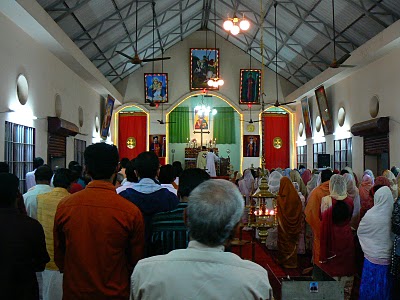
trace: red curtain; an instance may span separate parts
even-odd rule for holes
[[[132,159],[142,152],[147,151],[146,147],[147,127],[147,115],[144,113],[136,113],[128,114],[120,113],[119,116],[118,146],[120,158],[126,157]],[[136,143],[135,147],[131,149],[132,145],[131,139],[129,145],[127,144],[128,138],[134,138]]]
[[[290,167],[289,151],[290,147],[289,120],[289,114],[265,114],[263,118],[264,133],[263,142],[265,161],[265,165],[266,169],[279,168],[277,167],[284,168]],[[281,144],[280,148],[274,146],[274,138],[275,140],[275,146],[279,146]]]

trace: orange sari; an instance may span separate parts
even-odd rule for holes
[[[294,186],[290,179],[286,177],[282,177],[280,181],[280,187],[277,200],[278,216],[278,237],[277,244],[279,252],[279,263],[283,265],[284,268],[297,268],[297,244],[299,239],[299,235],[304,225],[302,210],[302,203],[298,194],[294,187]]]
[[[305,209],[306,221],[310,226],[313,232],[313,258],[314,264],[319,265],[320,255],[320,241],[321,221],[320,217],[321,205],[322,198],[330,194],[329,187],[329,181],[326,181],[314,189],[309,196],[306,208]]]

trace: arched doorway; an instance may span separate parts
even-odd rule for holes
[[[265,162],[265,168],[269,169],[274,168],[287,168],[285,167],[295,168],[296,159],[294,129],[294,113],[284,106],[277,107],[271,106],[260,113],[260,118],[262,118],[261,134],[263,143],[262,147],[263,155]]]
[[[118,147],[120,158],[126,157],[132,159],[142,152],[147,151],[149,122],[148,113],[137,105],[131,104],[127,104],[117,109],[114,115],[114,144]]]
[[[191,167],[195,166],[197,157],[193,148],[201,148],[202,145],[213,148],[217,148],[219,157],[225,158],[229,157],[234,170],[241,170],[242,154],[240,150],[242,145],[242,128],[241,123],[242,115],[240,111],[228,101],[218,94],[209,92],[210,93],[193,93],[185,97],[174,106],[167,112],[167,120],[174,123],[168,123],[166,128],[167,148],[167,160],[170,164],[173,161],[181,161],[182,165],[187,167]],[[202,106],[210,108],[210,112],[205,114],[205,118],[199,118],[199,112],[198,108]],[[216,115],[212,114],[212,109],[216,109]]]

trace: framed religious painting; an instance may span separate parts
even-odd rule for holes
[[[207,114],[203,114],[196,111],[194,113],[194,122],[193,126],[194,130],[199,130],[203,129],[204,130],[208,130],[209,128],[209,115]]]
[[[330,110],[328,106],[328,104],[326,94],[324,87],[325,86],[319,86],[315,91],[316,98],[318,106],[320,117],[322,121],[323,130],[325,135],[329,135],[333,133],[333,122]]]
[[[217,90],[219,87],[211,87],[207,85],[208,80],[212,78],[219,77],[219,49],[213,48],[190,48],[190,89],[193,90],[205,89],[212,90]]]
[[[154,152],[158,157],[165,157],[166,152],[166,135],[162,134],[155,134],[153,135],[149,135],[149,139],[150,143],[149,150],[150,151]]]
[[[261,69],[240,69],[240,95],[239,104],[260,104],[261,80]]]
[[[312,125],[311,121],[310,112],[309,106],[308,97],[304,97],[301,101],[302,112],[303,116],[304,127],[305,127],[306,138],[311,138],[312,136]]]
[[[260,135],[244,135],[243,138],[243,157],[259,157],[260,153]]]
[[[104,140],[106,140],[109,135],[109,129],[112,117],[113,110],[114,106],[115,99],[110,95],[108,95],[106,100],[105,107],[104,115],[100,133],[101,138]]]
[[[168,73],[144,73],[145,96],[145,103],[168,103]]]

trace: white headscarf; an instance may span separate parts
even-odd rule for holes
[[[353,199],[354,208],[353,211],[351,222],[351,227],[355,229],[358,227],[360,211],[361,206],[360,201],[360,197],[358,188],[356,186],[355,180],[352,174],[346,172],[343,176],[346,182],[347,188],[347,193],[349,197]]]
[[[277,171],[275,171],[271,173],[268,180],[269,191],[272,193],[276,193],[275,194],[279,192],[280,184],[280,179],[283,177],[282,174]]]
[[[391,256],[391,252],[393,245],[391,237],[391,220],[393,208],[392,193],[388,186],[383,186],[374,194],[374,206],[370,209],[367,212],[360,222],[357,232],[362,249],[366,257],[371,259],[383,259],[388,260]]]
[[[370,169],[367,169],[365,170],[363,175],[367,174],[368,175],[372,178],[372,185],[374,185],[375,177],[373,173]]]
[[[391,186],[392,193],[394,200],[396,200],[398,196],[398,187],[397,180],[392,171],[388,170],[385,170],[382,175],[389,179]]]
[[[246,169],[244,173],[244,175],[243,179],[239,180],[238,183],[239,189],[242,194],[247,196],[247,198],[251,194],[254,182],[254,178],[252,174],[250,169]]]
[[[338,174],[334,174],[330,179],[329,186],[330,196],[335,199],[338,200],[344,200],[347,196],[347,186],[344,177]]]
[[[311,178],[312,179],[308,181],[307,186],[307,194],[310,195],[311,191],[315,189],[315,187],[317,187],[318,176],[320,175],[316,174],[313,174]]]

